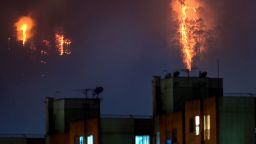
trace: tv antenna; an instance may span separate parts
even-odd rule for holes
[[[103,92],[104,88],[100,86],[98,87],[97,87],[93,89],[93,88],[79,89],[76,91],[81,91],[84,97],[87,98],[90,96],[92,97],[99,98],[99,94],[101,94]]]

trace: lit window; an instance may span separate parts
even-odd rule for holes
[[[93,135],[91,135],[87,137],[87,144],[93,144]]]
[[[195,134],[198,135],[200,134],[200,117],[199,116],[195,116]]]
[[[206,115],[208,116],[204,116],[204,140],[209,140],[210,138],[210,115]]]
[[[166,144],[172,144],[172,143],[171,139],[167,139],[166,142]]]
[[[85,137],[81,136],[79,138],[79,144],[84,144],[84,138]]]
[[[166,144],[171,144],[172,143],[171,139],[171,135],[169,134],[171,134],[169,130],[166,130]]]
[[[150,137],[148,135],[145,135],[141,136],[135,136],[135,144],[150,144]]]
[[[156,144],[160,144],[160,132],[157,132],[156,135]]]

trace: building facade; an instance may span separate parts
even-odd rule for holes
[[[180,77],[176,75],[167,74],[164,78],[155,75],[152,82],[153,105],[152,103],[153,112],[152,116],[147,117],[129,116],[104,116],[100,114],[100,99],[96,97],[91,98],[87,98],[69,99],[71,98],[62,99],[46,98],[46,144],[138,144],[232,144],[255,144],[255,126],[256,122],[255,115],[255,104],[256,100],[254,97],[236,96],[223,96],[223,80],[220,78],[209,78],[201,74],[197,77]]]
[[[0,144],[45,144],[45,139],[43,135],[35,135],[19,134],[14,134],[16,135],[12,134],[13,135],[7,134],[3,134],[1,135],[0,136]]]
[[[154,128],[153,143],[158,144],[225,144],[230,143],[234,144],[255,143],[255,134],[254,130],[255,126],[255,97],[227,96],[223,97],[223,88],[222,79],[217,78],[197,77],[181,77],[177,76],[173,77],[169,74],[163,78],[155,76],[152,83],[153,87],[153,110]]]
[[[153,133],[153,127],[152,129],[153,122],[151,117],[126,116],[104,116],[100,115],[100,98],[74,99],[67,98],[65,99],[59,99],[47,98],[46,103],[46,119],[47,117],[46,124],[47,128],[46,143],[49,144],[110,144],[108,143],[115,144],[148,144],[152,143],[151,136]]]

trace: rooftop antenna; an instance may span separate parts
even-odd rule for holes
[[[104,89],[102,88],[104,87],[99,87],[101,86],[97,87],[94,89],[90,88],[80,89],[75,90],[77,91],[81,91],[84,97],[86,98],[90,97],[89,96],[90,93],[92,97],[96,97],[95,96],[98,98],[100,93],[102,93]]]

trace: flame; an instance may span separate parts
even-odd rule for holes
[[[32,30],[35,24],[34,23],[33,19],[29,17],[25,16],[21,17],[15,24],[17,33],[17,39],[20,41],[22,41],[23,47],[28,40],[29,39],[31,38],[32,34]]]
[[[172,10],[174,11],[176,20],[178,23],[178,27],[179,41],[181,49],[184,64],[186,69],[190,71],[192,70],[192,66],[195,62],[195,58],[202,52],[205,50],[206,36],[207,31],[208,31],[205,25],[205,20],[199,11],[199,9],[203,7],[203,3],[198,0],[173,0],[172,5]]]
[[[57,50],[60,56],[63,56],[65,54],[71,54],[71,52],[69,48],[71,44],[71,40],[64,37],[64,35],[59,33],[56,33],[55,36],[55,38]]]
[[[55,37],[56,39],[56,46],[59,53],[59,55],[62,55],[60,56],[64,55],[64,36],[60,34],[56,33]]]

